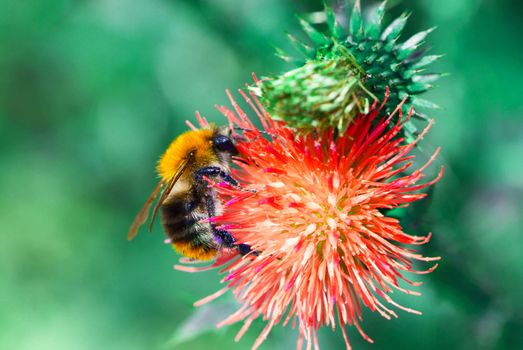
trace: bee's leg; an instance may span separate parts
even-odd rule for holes
[[[205,167],[198,170],[194,173],[195,180],[200,183],[204,183],[204,176],[209,177],[214,177],[219,176],[227,183],[233,186],[248,192],[256,193],[256,191],[251,189],[243,189],[235,179],[231,177],[228,173],[219,167],[209,166],[210,167]]]
[[[252,250],[250,246],[246,244],[240,244],[238,245],[237,246],[238,250],[241,255],[246,255],[250,253],[250,254],[258,256],[258,252]]]
[[[216,228],[211,222],[211,227],[214,235],[217,240],[224,246],[229,248],[236,247],[241,255],[245,255],[253,252],[248,244],[236,244],[236,241],[232,234],[226,230]],[[209,217],[215,217],[215,203],[213,197],[207,194],[206,199],[206,206],[207,212]]]
[[[234,247],[235,245],[235,240],[233,236],[228,231],[220,229],[213,227],[214,234],[220,239],[224,246],[229,247]]]
[[[226,230],[218,229],[211,223],[210,225],[214,235],[221,245],[228,247],[233,247],[235,244],[235,240],[233,236]],[[215,200],[212,195],[207,194],[205,197],[205,201],[207,213],[209,218],[216,216],[215,207]]]
[[[204,177],[208,177],[210,178],[219,176],[226,182],[234,186],[238,186],[238,182],[227,173],[226,171],[219,167],[213,166],[207,166],[209,167],[204,167],[197,170],[194,174],[195,180],[201,183],[204,181]]]
[[[224,246],[229,247],[236,247],[241,255],[251,254],[258,255],[258,252],[253,252],[249,245],[245,244],[235,244],[236,241],[230,232],[225,230],[216,228],[212,223],[211,225],[213,232],[217,239],[219,239]],[[215,177],[220,176],[223,180],[231,185],[235,186],[239,185],[237,181],[229,175],[226,171],[221,168],[213,166],[209,166],[197,170],[194,174],[195,180],[200,183],[205,182],[204,177]],[[208,215],[210,217],[215,217],[215,207],[214,198],[211,196],[206,196],[206,203]]]
[[[219,237],[226,247],[235,247],[241,255],[245,255],[249,254],[258,255],[258,253],[253,251],[249,245],[241,243],[242,244],[235,244],[236,241],[229,231],[227,231],[222,229],[218,229],[213,227],[213,228],[215,235]]]

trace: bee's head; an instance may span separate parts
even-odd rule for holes
[[[214,150],[219,153],[224,154],[233,155],[237,155],[238,151],[236,147],[236,143],[233,138],[229,129],[223,129],[219,128],[213,136],[212,142]]]

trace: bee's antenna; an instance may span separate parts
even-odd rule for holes
[[[244,128],[236,126],[233,128],[236,130],[238,130],[252,132],[256,131],[255,130],[251,129]],[[262,133],[270,136],[274,136],[274,135],[266,131],[262,130],[256,130],[257,131],[260,133]]]

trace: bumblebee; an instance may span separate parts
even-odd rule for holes
[[[206,178],[224,181],[233,186],[238,186],[237,181],[229,174],[229,165],[233,156],[238,154],[235,142],[232,137],[229,129],[211,126],[205,129],[187,131],[176,138],[170,145],[160,159],[157,166],[157,171],[160,177],[160,181],[136,217],[128,233],[128,240],[133,239],[141,225],[147,221],[150,209],[156,197],[162,193],[154,208],[149,226],[149,231],[160,207],[161,209],[161,221],[165,232],[175,250],[186,257],[197,260],[209,260],[215,257],[222,248],[236,248],[242,255],[250,252],[249,246],[244,244],[236,244],[235,239],[228,231],[216,228],[213,224],[202,220],[218,215],[222,212],[221,203],[214,188],[210,187]]]

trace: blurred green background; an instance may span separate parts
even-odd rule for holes
[[[158,223],[152,235],[142,233],[130,244],[126,239],[127,228],[155,184],[154,163],[171,139],[186,128],[184,119],[193,119],[195,109],[214,120],[223,120],[212,106],[226,103],[225,88],[235,89],[251,81],[251,71],[261,76],[291,68],[273,55],[273,45],[288,48],[284,31],[299,32],[294,14],[321,10],[321,1],[275,0],[91,0],[1,0],[0,5],[0,203],[1,234],[0,255],[0,349],[249,349],[264,323],[258,321],[239,344],[233,342],[236,327],[215,332],[210,326],[235,307],[229,299],[195,311],[191,303],[220,288],[217,273],[189,274],[172,270],[178,258],[164,243]],[[406,34],[434,26],[439,28],[428,38],[432,53],[447,53],[433,69],[450,73],[428,97],[445,108],[432,114],[438,119],[425,143],[428,150],[441,144],[443,151],[438,161],[446,166],[446,176],[437,184],[433,197],[412,209],[430,208],[409,226],[409,233],[433,231],[434,237],[423,253],[444,257],[438,269],[431,275],[423,276],[422,297],[398,297],[403,304],[423,311],[423,317],[399,312],[400,319],[389,321],[367,312],[362,326],[375,341],[375,346],[364,342],[353,328],[349,332],[354,349],[523,349],[523,230],[523,41],[522,2],[514,0],[390,0],[390,16],[413,11]],[[295,348],[296,333],[277,327],[261,349]],[[342,336],[327,329],[320,332],[321,349],[342,349]],[[377,2],[363,1],[364,7],[371,11]]]

